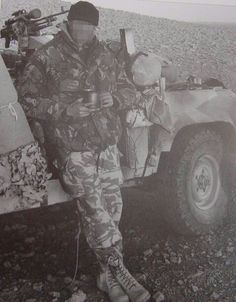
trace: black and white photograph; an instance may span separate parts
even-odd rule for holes
[[[236,302],[236,0],[118,0],[0,0],[0,302]]]

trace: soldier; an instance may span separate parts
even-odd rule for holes
[[[122,210],[122,200],[120,190],[122,178],[119,161],[119,155],[117,144],[121,131],[121,126],[118,114],[119,110],[126,108],[130,108],[140,101],[140,97],[132,83],[128,80],[124,70],[117,62],[114,56],[105,43],[98,40],[95,34],[99,19],[99,12],[90,2],[80,1],[70,7],[67,23],[63,24],[61,30],[53,40],[34,53],[25,68],[21,83],[20,98],[26,114],[30,118],[41,120],[47,127],[46,134],[55,147],[54,153],[59,164],[62,183],[65,189],[77,202],[83,229],[88,243],[96,255],[101,267],[101,272],[97,279],[97,284],[100,289],[108,293],[111,301],[118,302],[132,301],[137,302],[146,302],[150,297],[148,291],[134,279],[123,264],[122,251],[122,236],[118,228]]]

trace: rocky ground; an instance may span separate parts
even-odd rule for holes
[[[163,219],[163,212],[156,196],[136,189],[125,189],[123,195],[125,204],[121,226],[124,238],[125,261],[129,269],[138,280],[148,288],[158,301],[173,302],[236,302],[236,230],[235,215],[227,224],[214,233],[198,237],[184,237],[174,233]],[[79,258],[79,267],[75,282],[71,285],[75,270],[76,256],[76,247],[77,219],[74,205],[70,203],[65,205],[55,206],[48,209],[43,209],[7,215],[0,217],[0,267],[0,302],[26,302],[69,301],[88,302],[108,301],[107,297],[96,289],[95,276],[98,268],[94,257],[82,237],[80,241]],[[73,299],[68,299],[71,292]]]
[[[101,37],[110,39],[119,38],[119,33],[118,28],[132,28],[134,34],[136,49],[150,51],[162,56],[169,58],[179,68],[179,77],[185,79],[191,74],[203,78],[213,77],[224,82],[224,84],[234,90],[236,86],[236,26],[233,24],[205,24],[189,23],[166,19],[139,15],[126,12],[110,10],[101,10],[100,33]]]
[[[195,75],[204,79],[212,77],[224,82],[226,86],[236,91],[236,24],[205,24],[189,23],[161,18],[150,17],[128,12],[105,9],[100,9],[99,35],[101,39],[114,39],[119,40],[119,28],[130,28],[134,31],[135,43],[138,50],[143,50],[150,51],[169,58],[179,68],[179,77],[184,79],[191,75]],[[24,9],[28,10],[36,7],[41,9],[44,16],[52,13],[59,12],[62,8],[67,9],[71,6],[69,2],[57,0],[41,0],[40,4],[35,0],[27,1],[29,0],[2,0],[2,9],[0,12],[0,25],[17,9]],[[58,19],[59,22],[66,18],[66,14]],[[49,29],[50,33],[53,30]]]
[[[236,215],[231,217],[230,221],[215,233],[198,237],[184,237],[175,234],[163,218],[163,212],[155,196],[132,189],[123,191],[125,204],[121,227],[124,237],[125,262],[130,270],[140,282],[144,284],[156,298],[156,301],[177,302],[236,302]],[[96,289],[94,276],[97,271],[96,260],[81,237],[79,257],[79,268],[73,285],[71,282],[75,272],[77,220],[74,205],[70,204],[2,216],[0,218],[0,302],[31,302],[64,301],[68,299],[70,293],[77,294],[77,301],[87,301],[91,302],[108,301],[107,297]],[[203,77],[215,77],[223,81],[225,85],[235,90],[236,84],[236,27],[232,25],[218,25],[194,24],[174,21],[109,10],[101,10],[100,36],[105,39],[119,39],[119,28],[132,27],[134,31],[137,48],[148,50],[167,56],[179,67],[180,76],[184,78],[191,74]],[[0,16],[0,22],[16,9],[39,6],[37,1],[17,0],[2,0],[8,7]],[[40,6],[47,14],[59,9],[61,1],[52,1],[40,0]]]

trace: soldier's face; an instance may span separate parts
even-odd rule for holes
[[[71,36],[75,42],[75,43],[80,45],[83,44],[91,42],[95,35],[95,31],[96,27],[93,25],[92,25],[85,21],[76,20],[72,20],[68,22],[69,27],[69,31]]]

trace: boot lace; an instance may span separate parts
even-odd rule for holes
[[[118,281],[117,281],[112,273],[113,272],[109,269],[108,268],[107,277],[107,281],[111,289],[112,288],[119,286],[119,285]]]
[[[124,286],[130,290],[134,287],[136,287],[136,280],[132,277],[124,266],[121,262],[119,258],[110,257],[109,260],[109,265],[111,265],[112,269],[115,270],[116,274],[120,276],[119,277],[121,281],[123,286]]]

